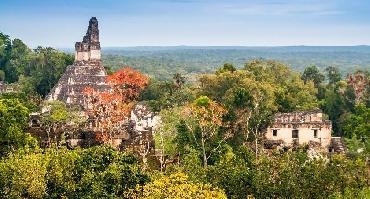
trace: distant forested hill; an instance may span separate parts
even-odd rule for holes
[[[308,65],[312,64],[317,65],[321,70],[327,66],[337,66],[341,71],[343,75],[358,69],[366,70],[370,70],[370,46],[354,46],[320,47],[308,46],[274,47],[200,47],[179,46],[175,47],[128,47],[122,48],[118,47],[112,48],[103,48],[103,58],[105,65],[111,67],[114,71],[123,65],[128,65],[132,67],[159,79],[166,79],[172,77],[172,74],[178,72],[184,74],[210,72],[221,66],[224,62],[232,63],[238,67],[242,67],[248,60],[259,58],[279,60],[291,65],[294,70],[301,71]]]

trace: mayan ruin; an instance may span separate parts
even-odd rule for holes
[[[98,99],[88,97],[86,91],[88,89],[92,90],[96,93],[103,93],[108,94],[113,92],[111,86],[107,82],[107,74],[101,60],[101,49],[99,39],[99,33],[98,22],[96,18],[92,17],[89,22],[88,28],[86,34],[83,38],[82,42],[76,42],[75,47],[75,59],[73,64],[67,67],[65,72],[61,77],[56,85],[51,91],[46,98],[47,102],[59,101],[63,102],[69,107],[74,107],[81,111],[81,115],[88,118],[85,124],[78,130],[67,135],[66,142],[69,147],[73,148],[79,146],[89,146],[97,144],[96,134],[101,132],[101,122],[108,120],[112,113],[107,112],[110,107],[106,106],[102,107],[101,104],[96,107],[92,104]],[[112,146],[119,149],[126,148],[130,146],[137,148],[147,147],[153,149],[152,133],[152,129],[158,121],[157,117],[152,113],[148,112],[148,108],[142,105],[137,105],[127,116],[118,121],[114,133],[110,136]],[[33,113],[30,125],[33,126],[34,131],[41,139],[41,143],[48,143],[46,134],[38,134],[40,130],[36,129],[40,115],[48,112],[50,108],[47,106],[43,108],[42,113]],[[92,111],[96,111],[104,109],[104,114],[101,110],[99,117],[91,118]],[[57,140],[61,140],[61,136],[57,136]],[[148,147],[147,143],[151,143]]]
[[[317,110],[308,111],[304,112],[280,113],[275,114],[272,125],[267,129],[266,138],[270,140],[278,142],[280,141],[285,144],[290,146],[294,144],[298,144],[300,145],[312,143],[317,143],[321,147],[328,148],[331,142],[331,121],[323,119],[323,114],[321,110],[317,109]]]
[[[84,103],[83,92],[86,87],[91,87],[98,91],[104,91],[109,90],[109,86],[106,83],[107,74],[105,69],[102,64],[101,57],[101,51],[99,39],[99,33],[98,22],[96,18],[92,17],[89,22],[89,25],[86,34],[83,38],[83,42],[76,42],[75,47],[75,60],[73,65],[68,66],[65,72],[46,98],[48,101],[57,100],[65,102],[68,106],[77,106],[82,107]]]

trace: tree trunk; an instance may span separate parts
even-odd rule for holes
[[[51,140],[50,136],[51,128],[53,127],[48,127],[47,130],[47,135],[48,139],[47,143],[47,147],[50,147]]]
[[[257,160],[258,152],[258,139],[256,134],[255,137],[255,152],[256,158]]]
[[[161,148],[160,163],[161,165],[160,166],[161,172],[163,172],[164,160],[164,144],[163,135],[164,134],[160,133],[161,144]]]
[[[204,141],[205,143],[203,136],[201,140],[202,142],[202,146],[203,154],[203,158],[204,168],[207,168],[207,158],[205,149],[205,145]]]

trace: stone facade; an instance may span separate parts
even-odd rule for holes
[[[282,113],[278,113],[274,115],[273,123],[267,128],[267,131],[265,136],[270,142],[274,142],[278,144],[282,144],[286,146],[292,146],[295,144],[299,145],[308,144],[314,144],[315,146],[319,146],[323,148],[328,149],[331,143],[331,121],[323,119],[323,115],[322,110],[317,109],[309,111],[302,112]]]
[[[149,109],[146,105],[142,103],[138,103],[131,112],[131,116],[130,120],[132,121],[134,125],[134,129],[137,131],[142,131],[157,130],[155,129],[159,126],[160,120],[160,116],[155,114],[149,110]]]
[[[94,17],[90,19],[88,29],[86,34],[83,38],[82,42],[76,42],[75,47],[75,59],[74,64],[67,67],[65,72],[61,77],[56,85],[45,99],[49,101],[56,100],[64,102],[69,106],[80,107],[81,112],[85,113],[87,110],[85,105],[87,104],[84,94],[84,89],[90,87],[99,92],[111,91],[111,87],[106,83],[107,74],[101,62],[101,51],[99,39],[98,20]],[[148,108],[144,104],[138,103],[134,108],[129,118],[121,124],[119,128],[112,130],[111,145],[122,150],[131,149],[141,154],[145,154],[154,149],[154,141],[152,135],[152,131],[158,123],[158,117],[151,113]],[[87,147],[99,144],[96,138],[97,133],[94,127],[94,121],[88,120],[85,125],[78,130],[66,134],[66,143],[68,147],[73,148],[78,146]],[[40,143],[46,145],[47,137],[44,130],[43,132],[38,124],[40,114],[34,114],[30,122],[30,126],[35,135],[40,139]],[[61,140],[61,136],[56,136],[57,141]],[[59,135],[64,132],[55,132]],[[46,108],[41,114],[47,111]]]
[[[99,35],[98,22],[96,18],[92,17],[89,22],[89,24],[88,29],[86,34],[83,38],[83,42],[76,42],[75,47],[75,62],[84,62],[95,61],[100,62],[101,58],[101,54],[100,50],[101,50],[99,39]]]
[[[107,74],[102,64],[101,59],[99,36],[98,22],[96,18],[92,17],[89,22],[88,30],[82,42],[76,42],[75,47],[75,61],[73,65],[68,66],[65,72],[59,80],[55,87],[50,92],[46,99],[49,101],[54,100],[62,101],[70,106],[80,106],[84,104],[83,91],[86,87],[91,87],[98,91],[105,91],[110,89],[106,82],[106,78]]]

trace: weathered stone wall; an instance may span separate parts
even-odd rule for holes
[[[84,96],[83,92],[86,87],[91,87],[97,91],[109,91],[110,87],[106,84],[106,78],[107,74],[104,67],[102,66],[101,59],[99,36],[98,22],[96,18],[94,17],[90,19],[88,29],[86,34],[83,38],[83,42],[76,42],[75,47],[75,60],[74,64],[68,67],[56,85],[49,94],[46,99],[49,100],[57,100],[62,101],[69,105],[82,107],[84,103]]]
[[[80,66],[72,65],[68,66],[65,72],[60,79],[47,98],[47,100],[57,100],[62,101],[70,105],[77,105],[82,106],[84,102],[83,90],[87,87],[91,87],[98,91],[106,91],[111,88],[106,84],[106,74],[105,70],[103,66],[94,66],[88,65]]]
[[[85,36],[83,37],[83,41],[81,42],[76,42],[75,47],[75,62],[85,61],[96,60],[100,60],[101,58],[101,49],[99,39],[99,34],[98,23],[97,19],[94,17],[90,19],[88,29]]]
[[[301,145],[306,144],[310,142],[315,142],[320,143],[321,147],[328,148],[331,142],[331,122],[323,119],[323,113],[319,110],[313,110],[311,111],[303,112],[283,113],[279,113],[274,116],[274,121],[267,129],[265,136],[268,140],[276,141],[281,140],[284,144],[288,146],[292,146],[295,142]],[[298,130],[298,138],[293,138],[293,130]],[[276,131],[276,135],[273,135],[274,130]]]
[[[316,109],[313,110],[300,112],[284,113],[279,113],[275,114],[274,118],[274,122],[277,123],[297,122],[321,122],[322,120],[323,115],[321,111],[322,110]]]
[[[100,60],[101,58],[101,54],[100,50],[90,50],[90,59],[93,60]]]
[[[134,125],[134,129],[138,131],[144,131],[148,129],[156,130],[156,129],[159,125],[160,121],[160,117],[149,110],[149,109],[146,105],[142,103],[138,103],[131,112],[130,116],[131,114],[130,120],[133,121]]]
[[[329,146],[331,142],[331,126],[327,125],[322,126],[317,124],[314,124],[310,125],[286,125],[286,127],[276,126],[277,127],[272,126],[267,129],[266,138],[269,140],[282,140],[286,145],[291,146],[293,145],[295,139],[300,145],[307,144],[311,141],[315,142],[320,143],[321,147],[325,148],[329,147]],[[296,139],[292,138],[292,131],[294,130],[298,130],[298,138]],[[273,137],[273,130],[277,130],[277,135]],[[314,136],[314,131],[316,130],[317,132],[317,137]]]

